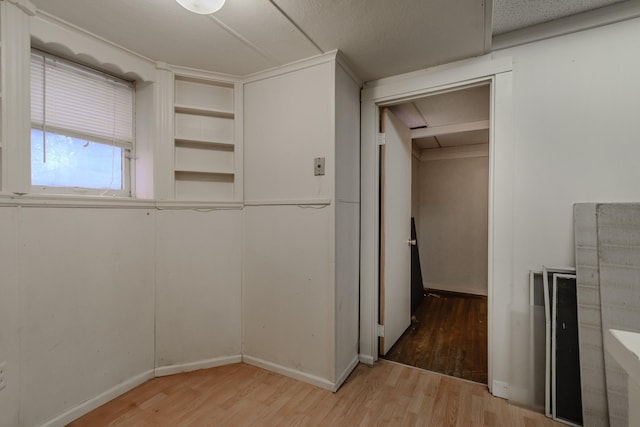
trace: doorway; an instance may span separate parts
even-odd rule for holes
[[[491,103],[490,82],[486,81],[465,87],[381,107],[380,126],[387,140],[380,150],[379,320],[385,331],[378,345],[381,357],[398,362],[485,384],[488,380],[487,344],[488,340],[488,242],[490,107]]]
[[[513,206],[513,169],[514,141],[512,137],[512,61],[509,56],[499,57],[481,57],[368,83],[361,91],[361,142],[360,281],[360,322],[359,361],[366,364],[374,364],[379,357],[379,337],[383,332],[379,323],[379,201],[379,120],[379,107],[401,103],[428,95],[487,81],[491,81],[491,102],[489,172],[489,209],[488,290],[487,304],[488,316],[488,388],[494,396],[508,398],[509,394],[509,349],[511,344],[509,320],[512,288],[514,255],[513,250],[514,217]]]

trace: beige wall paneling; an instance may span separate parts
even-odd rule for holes
[[[255,76],[244,86],[245,198],[243,317],[243,360],[334,390],[357,363],[357,272],[352,261],[357,258],[358,201],[358,86],[336,62],[334,53],[280,73],[268,73],[261,77]],[[314,176],[315,157],[325,157],[325,176]]]
[[[38,425],[74,408],[90,399],[128,383],[143,380],[152,376],[154,352],[154,211],[143,209],[47,208],[23,207],[20,219],[20,328],[20,416],[22,425]]]
[[[208,367],[241,360],[241,228],[242,214],[241,210],[189,209],[158,210],[155,228],[156,238],[156,366],[156,374],[163,375]]]
[[[420,214],[419,218],[420,230],[419,239],[424,286],[428,288],[482,295],[487,295],[488,201],[489,169],[488,157],[481,156],[476,157],[427,161],[420,163]]]
[[[359,237],[360,191],[359,181],[360,143],[359,123],[360,115],[360,85],[351,78],[349,72],[338,62],[335,71],[335,161],[336,165],[335,194],[335,317],[335,338],[336,344],[335,367],[335,380],[337,384],[342,383],[358,362],[359,326]]]
[[[4,363],[5,388],[0,391],[0,426],[12,426],[19,425],[20,371],[20,326],[19,305],[20,298],[19,281],[19,254],[16,249],[19,245],[19,207],[0,207],[0,268],[2,272],[2,280],[0,280],[0,339],[0,363]]]

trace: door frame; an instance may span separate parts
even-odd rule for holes
[[[379,202],[379,150],[378,131],[380,125],[379,108],[439,93],[456,90],[484,82],[490,82],[489,183],[488,271],[488,386],[493,395],[507,397],[509,370],[508,350],[510,345],[508,320],[511,292],[513,255],[512,251],[513,217],[513,146],[511,136],[511,109],[512,61],[510,57],[496,58],[484,56],[367,83],[361,92],[361,231],[360,266],[360,361],[371,365],[378,359],[379,255],[379,227],[380,223]]]

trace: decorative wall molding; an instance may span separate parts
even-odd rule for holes
[[[374,100],[378,103],[382,103],[388,100],[398,101],[400,99],[421,96],[426,92],[424,88],[428,88],[431,93],[449,88],[460,89],[461,83],[470,84],[489,80],[493,75],[512,71],[513,66],[511,57],[505,57],[495,58],[491,55],[472,58],[391,77],[385,78],[370,82],[366,82],[363,88],[361,97],[362,101]]]
[[[37,9],[36,7],[31,1],[27,0],[8,0],[10,4],[11,3],[15,5],[20,8],[23,12],[30,16],[35,16]]]
[[[228,74],[214,72],[169,64],[165,64],[167,70],[185,77],[189,77],[191,78],[217,82],[227,84],[241,81],[240,77]]]
[[[40,47],[52,53],[59,54],[129,79],[139,81],[150,82],[155,80],[155,62],[134,52],[46,13],[39,11],[31,21],[31,34],[35,47]]]
[[[486,288],[482,289],[473,287],[468,287],[456,285],[451,285],[438,283],[434,283],[424,282],[423,287],[426,291],[430,290],[439,291],[437,290],[443,291],[460,293],[472,295],[487,296],[488,292]]]
[[[70,409],[41,425],[41,427],[62,427],[108,402],[138,386],[151,379],[154,378],[154,370],[149,370],[121,383],[90,399]]]
[[[262,359],[246,355],[242,355],[242,361],[245,363],[274,372],[279,374],[305,382],[333,392],[337,390],[338,386],[337,385],[323,378],[310,374],[301,371],[263,360]]]
[[[193,362],[160,367],[156,367],[154,371],[155,377],[167,376],[182,373],[190,372],[202,369],[207,369],[220,366],[238,363],[242,362],[242,355],[234,355],[232,356],[226,356],[214,358]]]
[[[0,207],[51,208],[80,208],[119,209],[144,209],[167,210],[241,210],[245,207],[243,203],[233,201],[221,202],[187,201],[140,199],[117,197],[80,196],[66,195],[18,195],[7,193],[0,193]]]
[[[337,377],[335,385],[335,390],[332,391],[337,391],[343,384],[354,369],[356,368],[360,361],[358,355],[356,355],[347,366],[343,372]]]
[[[349,76],[358,86],[358,87],[362,88],[364,81],[360,78],[352,67],[347,60],[345,56],[339,49],[336,53],[336,62]]]
[[[335,50],[330,52],[287,64],[271,69],[247,75],[243,77],[243,82],[246,83],[262,80],[300,70],[333,61],[335,61],[337,56],[338,51]]]
[[[552,38],[636,18],[640,17],[640,2],[634,1],[628,1],[615,4],[544,23],[497,35],[492,38],[491,49],[493,51],[505,49],[533,42]]]
[[[244,203],[245,206],[276,206],[280,205],[287,206],[327,206],[331,204],[331,199],[290,199],[284,200],[245,200]]]

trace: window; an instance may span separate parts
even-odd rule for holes
[[[62,193],[81,193],[107,195],[130,195],[130,160],[134,142],[134,84],[40,51],[33,50],[31,58],[31,184],[34,191]]]

